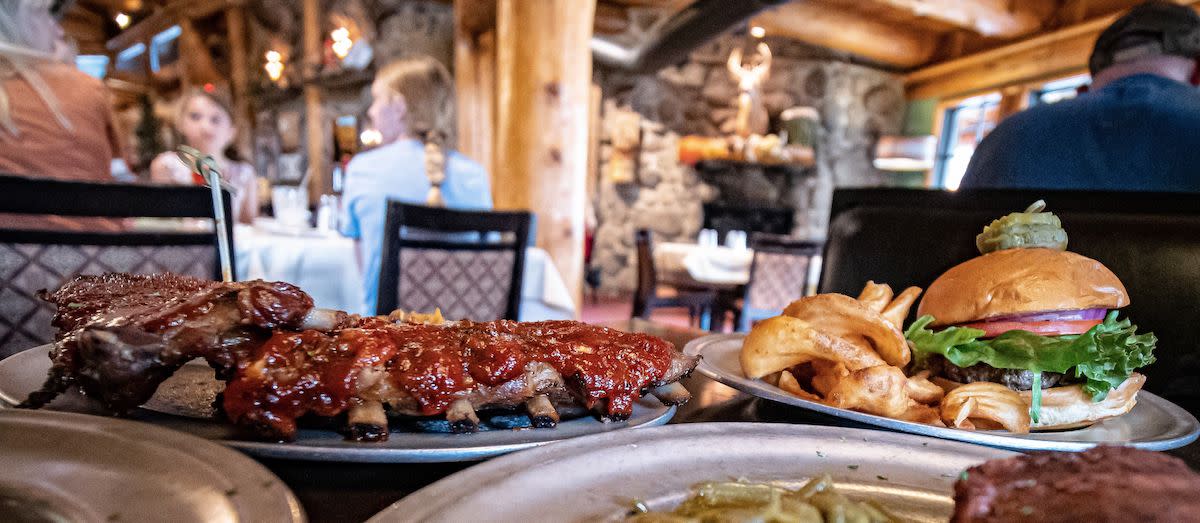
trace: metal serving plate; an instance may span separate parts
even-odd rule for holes
[[[905,521],[921,522],[946,521],[952,512],[952,485],[964,469],[990,459],[1014,456],[1008,451],[910,435],[848,428],[762,423],[696,423],[592,436],[499,458],[453,474],[401,500],[373,517],[369,523],[421,521],[426,522],[490,521],[501,522],[550,521],[621,521],[638,499],[654,510],[669,510],[687,497],[690,487],[706,481],[744,479],[796,488],[812,477],[829,473],[840,491],[853,498],[874,500]]]
[[[184,432],[232,447],[253,455],[274,458],[322,461],[410,463],[468,461],[477,460],[575,437],[630,428],[666,424],[676,412],[675,407],[665,406],[653,398],[645,398],[635,403],[632,416],[625,422],[605,423],[588,416],[563,421],[554,429],[514,428],[516,418],[527,421],[524,416],[495,417],[492,429],[472,434],[453,434],[439,431],[439,422],[420,423],[428,432],[405,430],[402,423],[394,420],[388,441],[375,443],[346,441],[336,430],[321,428],[304,428],[299,430],[295,441],[288,443],[269,443],[245,439],[233,425],[213,419],[212,401],[223,386],[214,379],[212,370],[200,361],[187,364],[162,385],[150,401],[131,415],[133,419]],[[50,366],[49,344],[27,350],[0,361],[0,406],[17,404],[42,385]],[[46,409],[80,413],[103,414],[73,388],[49,405]]]
[[[67,521],[90,522],[121,521],[197,521],[300,522],[306,520],[299,503],[284,483],[257,462],[217,444],[174,431],[125,420],[69,413],[0,409],[0,495],[0,521]]]
[[[1196,440],[1200,433],[1200,422],[1187,411],[1160,397],[1145,391],[1139,391],[1136,406],[1128,413],[1081,429],[1029,433],[1022,435],[999,431],[975,431],[938,427],[837,408],[799,398],[761,380],[747,378],[741,369],[739,355],[745,334],[711,335],[696,339],[686,345],[684,352],[689,355],[700,355],[703,359],[696,369],[706,376],[754,396],[857,422],[899,431],[1022,451],[1039,450],[1080,451],[1101,444],[1120,444],[1151,450],[1166,450],[1184,446]]]

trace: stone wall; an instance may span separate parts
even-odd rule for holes
[[[632,246],[634,229],[644,226],[656,232],[658,241],[691,240],[702,225],[701,204],[717,196],[717,190],[701,182],[690,167],[679,165],[675,151],[676,139],[685,134],[723,136],[732,132],[737,88],[724,65],[733,47],[749,43],[744,35],[725,35],[691,53],[687,61],[651,74],[631,74],[597,67],[596,78],[608,107],[631,108],[643,117],[643,142],[637,179],[632,183],[615,183],[602,175],[595,192],[596,236],[592,265],[600,270],[602,287],[609,291],[624,291],[634,288],[636,263]],[[879,136],[900,133],[906,103],[900,76],[854,63],[846,56],[785,39],[767,38],[773,53],[772,73],[763,88],[763,100],[770,117],[770,130],[777,131],[780,112],[792,106],[816,107],[821,117],[822,131],[816,143],[817,163],[810,176],[798,182],[789,202],[797,209],[795,235],[823,238],[833,187],[889,185],[889,175],[872,168],[872,149]],[[606,142],[602,142],[601,174],[604,170]]]

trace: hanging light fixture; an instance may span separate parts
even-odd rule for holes
[[[344,59],[349,53],[354,44],[353,40],[351,40],[349,30],[344,27],[340,27],[331,32],[332,46],[332,50],[339,59]]]
[[[277,51],[271,50],[266,53],[266,64],[263,66],[269,77],[273,82],[278,82],[282,77],[285,66],[282,60],[282,55]]]

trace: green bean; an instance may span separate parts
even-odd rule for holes
[[[693,494],[670,513],[644,513],[632,515],[626,520],[639,523],[737,523],[752,522],[775,523],[882,523],[895,520],[876,505],[856,502],[835,491],[832,477],[825,475],[812,479],[796,491],[770,485],[739,482],[712,482],[700,484],[693,488]]]

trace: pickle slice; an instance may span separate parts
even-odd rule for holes
[[[1045,204],[1044,200],[1039,200],[1031,205],[1023,212],[1012,213],[990,222],[976,238],[976,246],[982,255],[1000,250],[1018,248],[1047,248],[1065,251],[1068,243],[1067,235],[1058,217],[1049,212],[1044,212]]]

